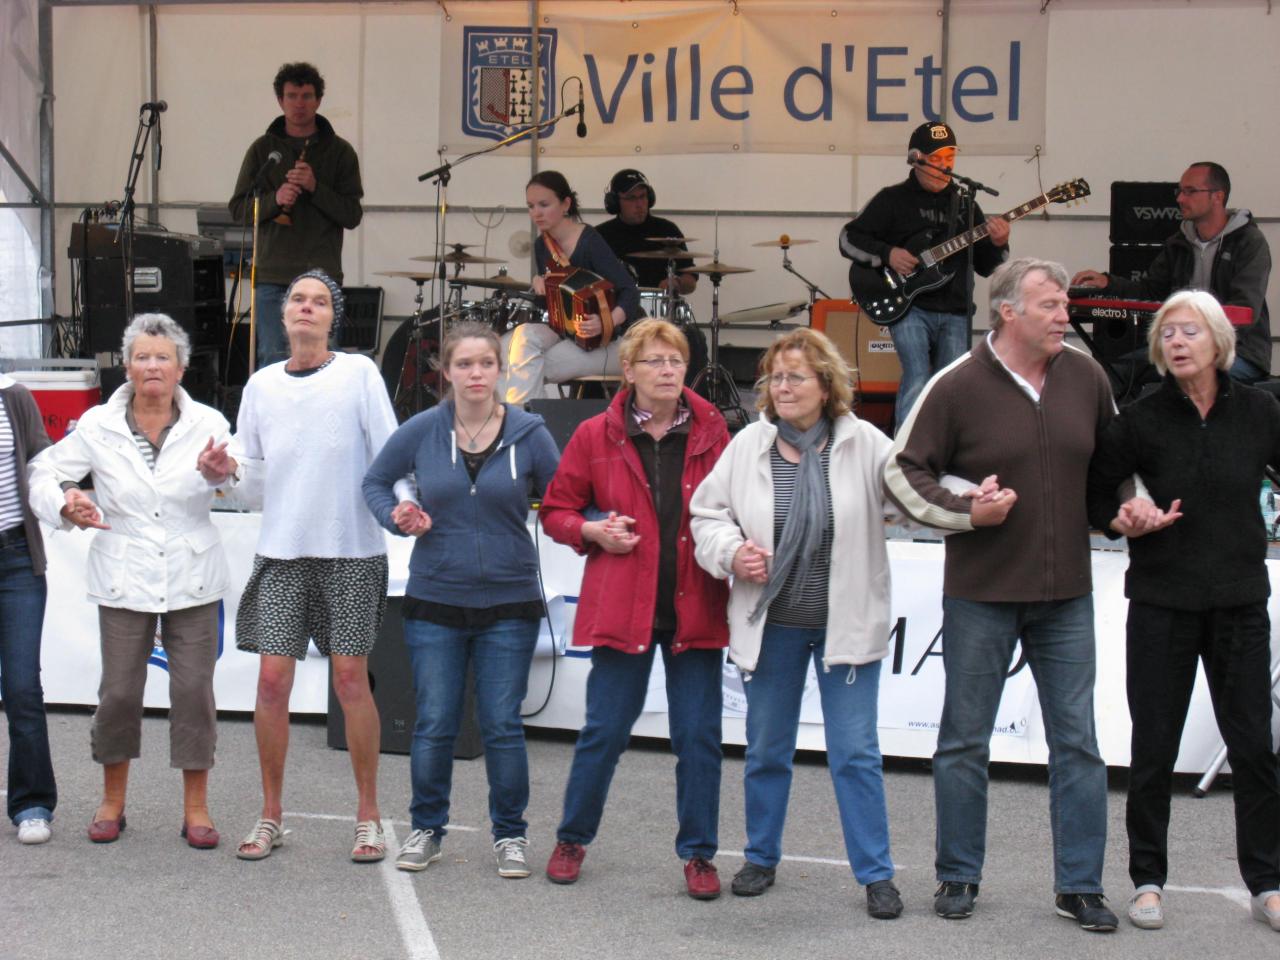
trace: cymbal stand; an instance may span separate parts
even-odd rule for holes
[[[706,396],[726,417],[727,422],[731,413],[737,421],[736,427],[746,426],[748,420],[748,414],[741,404],[736,385],[730,373],[719,361],[719,289],[724,275],[719,273],[708,273],[712,286],[711,339],[707,366],[694,378],[691,388],[696,392],[703,383],[707,384]],[[718,263],[718,249],[715,257]]]
[[[812,316],[814,303],[819,295],[825,299],[831,299],[829,295],[818,286],[796,270],[789,256],[789,244],[782,244],[781,248],[783,259],[782,265],[784,270],[797,277],[808,288],[808,309],[810,326],[812,326]]]
[[[409,399],[414,412],[423,411],[423,373],[424,353],[422,349],[423,329],[425,325],[423,306],[425,301],[423,288],[426,281],[422,278],[415,278],[416,292],[414,299],[415,310],[410,318],[411,324],[410,331],[406,344],[406,351],[412,346],[415,350],[414,361],[414,377]],[[402,395],[404,390],[403,375],[398,380],[392,406],[397,410],[401,409],[401,400],[406,399]]]

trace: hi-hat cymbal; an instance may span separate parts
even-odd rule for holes
[[[448,283],[498,290],[527,290],[530,286],[529,282],[505,275],[499,275],[491,277],[480,277],[460,276],[450,279]]]
[[[389,271],[376,271],[375,274],[381,276],[410,279],[418,283],[430,282],[438,275],[434,272],[425,272],[398,270],[391,270]]]
[[[626,254],[626,258],[671,260],[704,258],[712,257],[711,254],[690,251],[677,247],[666,247],[658,250],[642,251]]]
[[[660,243],[665,245],[680,244],[685,244],[699,241],[699,238],[693,237],[648,237],[643,239],[648,242]]]
[[[452,264],[495,264],[506,263],[505,259],[477,256],[456,250],[442,256],[434,254],[409,257],[411,261],[435,263],[442,262]]]
[[[760,325],[775,325],[801,312],[808,304],[808,300],[793,300],[738,310],[720,315],[720,323],[727,326]]]
[[[754,268],[749,268],[730,265],[719,261],[709,263],[681,269],[679,272],[709,275],[727,275],[754,272]]]
[[[806,239],[792,238],[783,233],[778,239],[754,243],[751,245],[754,247],[786,247],[809,244],[817,242],[816,240],[810,239]]]

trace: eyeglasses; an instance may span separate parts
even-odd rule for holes
[[[1204,192],[1216,192],[1216,188],[1200,188],[1177,186],[1174,191],[1174,195],[1175,199],[1183,195],[1191,195]]]
[[[781,387],[784,383],[794,389],[800,386],[807,381],[817,379],[815,375],[805,375],[792,372],[784,374],[780,373],[769,376],[768,381],[772,387]]]
[[[641,364],[656,372],[666,367],[676,370],[684,369],[687,365],[687,361],[679,357],[668,357],[664,358],[649,358],[636,360],[636,364]]]
[[[1166,323],[1160,328],[1160,335],[1163,340],[1168,341],[1172,339],[1178,331],[1187,339],[1195,339],[1203,332],[1203,328],[1199,325],[1195,323],[1180,324]]]

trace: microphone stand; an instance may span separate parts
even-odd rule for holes
[[[948,176],[961,190],[961,201],[967,206],[967,229],[972,230],[975,225],[976,207],[974,196],[977,192],[985,192],[992,196],[1000,196],[998,191],[974,179],[932,162],[922,157],[914,161],[909,161],[911,165],[930,169]],[[966,348],[972,348],[973,324],[975,306],[973,299],[975,269],[974,260],[974,244],[969,244],[966,254]]]
[[[142,168],[146,147],[152,127],[159,125],[159,111],[151,104],[144,104],[140,111],[138,128],[136,132],[127,174],[123,200],[120,205],[120,220],[115,242],[123,246],[124,293],[125,325],[132,321],[133,314],[133,245],[135,225],[135,195],[137,181]]]
[[[809,300],[808,309],[810,326],[812,326],[812,312],[817,296],[821,295],[824,299],[831,299],[831,297],[817,285],[804,276],[795,269],[789,256],[789,243],[781,246],[783,257],[783,269],[795,276],[806,286],[809,292]]]
[[[447,266],[444,258],[448,249],[446,241],[447,193],[453,169],[470,160],[496,151],[552,127],[565,118],[578,113],[578,107],[574,105],[563,110],[555,116],[523,128],[489,146],[468,153],[451,162],[447,161],[417,177],[418,182],[433,181],[437,186],[437,229],[438,269],[447,276]],[[437,351],[443,343],[445,328],[446,283],[439,284],[437,325],[438,329]],[[416,381],[421,379],[422,353],[419,349],[417,356],[418,369]]]

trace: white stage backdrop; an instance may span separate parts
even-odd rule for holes
[[[440,142],[453,154],[485,146],[577,102],[576,77],[584,83],[588,136],[576,139],[573,118],[541,134],[542,153],[551,156],[757,152],[863,154],[900,153],[913,126],[946,113],[966,152],[1025,155],[1044,142],[1048,21],[1033,4],[993,2],[966,5],[952,13],[948,77],[941,75],[942,21],[936,9],[918,4],[753,2],[734,13],[725,3],[690,3],[678,13],[613,4],[542,3],[536,52],[525,3],[453,4],[441,48]]]
[[[895,624],[889,657],[882,666],[879,711],[881,750],[889,756],[931,757],[942,703],[943,675],[940,634],[943,545],[890,540]],[[42,665],[46,701],[55,704],[96,704],[100,663],[96,607],[84,599],[83,574],[91,534],[77,531],[47,534],[50,595],[45,617]],[[582,725],[590,650],[568,645],[583,559],[538,533],[538,546],[553,621],[544,628],[532,671],[525,713],[543,708],[528,720],[529,725],[574,730]],[[1128,558],[1122,551],[1093,551],[1098,671],[1095,701],[1100,747],[1108,765],[1129,764],[1129,727],[1125,691],[1123,572]],[[233,588],[224,601],[215,692],[220,710],[252,711],[259,659],[234,648],[234,617],[243,585],[249,576],[259,525],[258,513],[218,513],[214,516],[231,564]],[[1043,763],[1048,760],[1034,683],[1016,651],[992,742],[992,760]],[[1197,681],[1178,770],[1202,772],[1220,745],[1202,675]],[[290,709],[296,713],[326,713],[328,702],[327,664],[314,650],[298,668]],[[638,735],[667,737],[662,660],[657,658],[644,713],[634,730]],[[744,744],[742,686],[736,668],[727,664],[724,671],[724,740]],[[824,750],[821,710],[812,671],[803,701],[799,747]],[[151,708],[168,706],[167,674],[162,650],[158,647],[151,661],[144,703]],[[403,593],[411,541],[388,536],[391,594]],[[1267,562],[1273,585],[1272,622],[1280,615],[1280,562]]]

